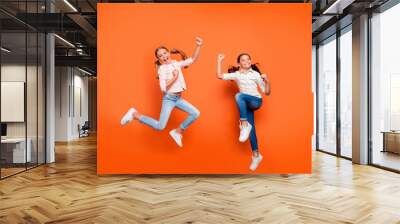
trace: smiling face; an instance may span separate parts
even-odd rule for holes
[[[158,60],[161,64],[165,64],[169,62],[170,60],[170,53],[166,48],[162,47],[161,47],[156,50],[156,56]]]
[[[249,55],[247,54],[241,54],[238,59],[238,63],[240,67],[241,68],[246,70],[251,68],[251,59]]]

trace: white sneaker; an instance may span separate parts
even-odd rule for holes
[[[252,125],[249,123],[245,126],[240,125],[240,132],[239,141],[241,142],[245,142],[248,138],[252,128]]]
[[[179,147],[183,147],[182,140],[182,135],[180,133],[176,132],[176,129],[174,129],[169,132],[169,133]]]
[[[121,124],[121,126],[123,126],[132,121],[133,120],[133,116],[136,111],[136,109],[132,108],[130,108],[127,113],[123,116],[120,122]]]
[[[261,154],[258,155],[260,156],[256,157],[252,156],[252,162],[249,168],[251,171],[255,171],[263,158]]]

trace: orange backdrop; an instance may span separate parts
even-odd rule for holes
[[[236,4],[212,4],[108,4],[98,4],[98,160],[98,174],[156,174],[211,173],[226,174],[249,173],[248,167],[251,160],[250,142],[238,143],[239,130],[238,125],[239,114],[234,99],[237,88],[234,82],[218,80],[216,76],[216,57],[219,52],[225,53],[224,70],[230,65],[234,65],[237,55],[242,52],[248,52],[252,57],[253,62],[259,62],[263,72],[268,74],[271,81],[272,92],[270,97],[263,97],[263,106],[255,113],[259,147],[264,159],[255,173],[311,173],[311,140],[313,125],[313,97],[311,88],[311,4]],[[172,113],[166,129],[162,133],[135,121],[121,128],[119,121],[129,107],[134,106],[142,113],[158,119],[160,111],[162,98],[154,68],[154,49],[160,45],[181,49],[191,56],[195,47],[195,36],[201,36],[204,41],[198,61],[183,71],[188,88],[184,93],[183,97],[196,106],[201,112],[200,118],[188,128],[183,139],[184,148],[179,148],[168,134],[169,130],[175,128],[186,118],[186,114],[176,109]]]

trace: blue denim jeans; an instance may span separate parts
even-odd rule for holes
[[[161,130],[165,129],[171,113],[174,108],[176,107],[188,113],[189,115],[185,121],[180,125],[180,128],[185,129],[199,117],[200,113],[198,109],[191,104],[185,100],[179,95],[169,94],[164,94],[162,101],[162,106],[160,116],[158,121],[150,117],[142,115],[139,119],[140,122],[149,126],[157,130]]]
[[[240,114],[240,120],[244,120],[249,122],[252,126],[252,129],[250,133],[250,141],[252,149],[252,151],[258,151],[258,147],[254,117],[254,111],[260,108],[262,104],[262,98],[257,97],[246,94],[241,93],[237,93],[235,96],[236,101]]]

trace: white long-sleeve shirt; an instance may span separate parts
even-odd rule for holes
[[[193,59],[191,57],[181,61],[172,60],[171,63],[167,64],[163,64],[158,68],[159,82],[161,90],[162,91],[168,93],[176,93],[184,91],[186,89],[186,85],[181,68],[189,65],[193,63]],[[166,86],[167,80],[169,80],[173,78],[173,71],[176,69],[178,72],[178,77],[176,81],[172,84],[168,90],[167,90]]]
[[[262,92],[265,92],[265,84],[261,77],[261,75],[256,71],[252,69],[250,69],[243,73],[238,71],[231,73],[227,73],[223,74],[223,80],[235,80],[237,83],[240,92],[246,94],[254,96],[261,98],[261,95],[258,90],[257,86],[259,86]]]

